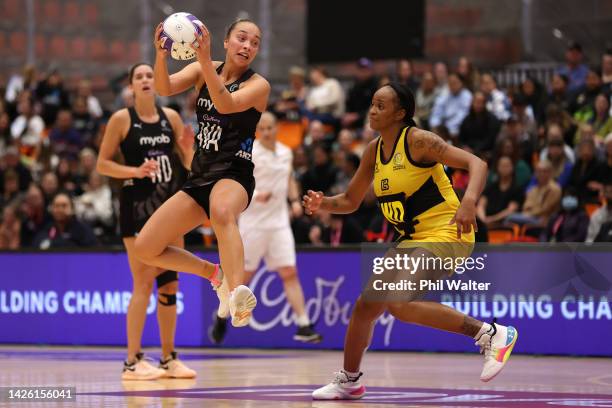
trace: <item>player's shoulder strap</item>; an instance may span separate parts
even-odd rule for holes
[[[250,68],[243,73],[237,81],[239,83],[245,82],[246,81],[252,77],[255,73],[255,71]]]
[[[162,120],[166,120],[169,124],[169,120],[165,112],[161,106],[157,105],[156,104],[156,108],[161,121]]]
[[[136,112],[134,107],[129,107],[128,110],[130,120],[130,124],[129,122],[130,129],[132,128],[132,124],[139,123],[140,123],[140,120]]]

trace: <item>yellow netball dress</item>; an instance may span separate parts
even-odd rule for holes
[[[460,204],[442,164],[438,163],[418,163],[413,161],[409,154],[408,140],[414,128],[406,127],[401,132],[395,143],[391,155],[384,161],[382,147],[382,137],[377,142],[374,182],[374,190],[385,218],[391,223],[401,235],[402,246],[414,246],[410,242],[474,244],[474,232],[462,234],[460,239],[457,238],[457,224],[448,225]],[[449,245],[435,246],[431,250],[438,256],[452,256],[446,248],[441,254],[441,248]],[[467,256],[464,251],[456,248],[451,251],[456,256]],[[473,246],[458,245],[468,248],[470,253]]]

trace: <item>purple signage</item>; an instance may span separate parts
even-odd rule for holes
[[[0,253],[0,343],[104,345],[125,345],[125,315],[130,296],[131,280],[126,256],[122,253]],[[294,325],[292,312],[283,294],[281,281],[277,276],[260,269],[250,284],[259,301],[249,328],[229,328],[225,344],[229,347],[287,348],[322,348],[341,349],[353,302],[358,296],[363,283],[360,277],[360,251],[343,251],[302,252],[298,254],[298,266],[305,293],[307,312],[325,338],[319,345],[305,345],[293,341]],[[564,302],[546,301],[505,290],[503,295],[482,301],[477,298],[459,298],[449,295],[443,299],[449,305],[483,320],[490,320],[494,315],[503,324],[513,324],[519,331],[519,340],[515,349],[516,353],[562,354],[612,356],[612,317],[610,300],[606,297],[570,297]],[[194,276],[181,274],[177,304],[179,315],[176,340],[177,346],[210,346],[207,332],[217,305],[217,299],[208,282]],[[470,338],[398,322],[386,313],[377,324],[371,349],[473,352],[477,350]],[[159,345],[158,332],[155,313],[156,302],[152,296],[143,341],[143,345]],[[506,257],[506,265],[514,265],[520,253],[495,253],[495,257]],[[216,262],[217,254],[205,253],[203,257]],[[503,258],[494,262],[503,269]]]

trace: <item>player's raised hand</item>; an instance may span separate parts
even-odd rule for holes
[[[200,27],[202,34],[198,35],[196,32],[196,40],[194,44],[190,44],[191,48],[195,51],[198,61],[202,62],[206,62],[211,60],[211,37],[210,33],[207,28],[204,24],[196,23]]]
[[[166,57],[169,53],[164,47],[164,44],[168,37],[162,36],[163,28],[163,23],[159,23],[155,31],[154,38],[154,47],[156,54]]]
[[[308,190],[307,194],[303,196],[303,201],[302,203],[305,209],[306,215],[311,215],[318,211],[320,207],[323,200],[324,195],[321,191],[315,192],[311,190]]]

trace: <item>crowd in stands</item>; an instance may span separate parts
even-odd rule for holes
[[[278,117],[279,139],[293,148],[294,173],[303,191],[318,190],[330,195],[344,191],[359,165],[365,146],[378,135],[367,124],[368,107],[376,89],[392,79],[411,87],[416,99],[415,120],[421,128],[433,131],[452,144],[476,154],[489,164],[489,180],[477,207],[479,227],[477,241],[612,242],[612,51],[604,52],[600,60],[586,65],[580,44],[571,44],[566,51],[566,60],[545,85],[530,76],[512,86],[500,90],[493,74],[479,70],[465,57],[452,64],[438,62],[417,74],[407,58],[397,62],[395,72],[377,76],[372,62],[364,57],[358,61],[353,80],[343,83],[329,75],[323,67],[291,68],[287,87],[271,101],[269,109]],[[127,88],[119,88],[114,106],[102,107],[86,79],[69,91],[64,85],[60,71],[40,72],[28,67],[0,84],[0,249],[79,247],[120,244],[117,222],[119,182],[104,178],[95,171],[97,153],[107,120],[114,109],[134,103]],[[382,216],[372,190],[356,213],[344,217],[323,212],[312,217],[302,215],[291,220],[297,244],[325,245],[393,241],[395,230]],[[192,92],[173,106],[181,113],[188,131],[198,132],[195,111],[196,94]],[[464,170],[446,169],[459,197],[470,178]],[[201,234],[193,232],[190,243],[202,244]]]

